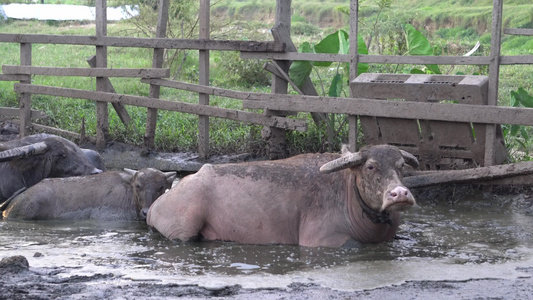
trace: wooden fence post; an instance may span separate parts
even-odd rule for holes
[[[157,127],[157,108],[148,108],[146,112],[146,129],[144,133],[144,146],[148,148],[155,148],[155,131]],[[159,8],[157,21],[156,36],[158,38],[165,38],[167,35],[168,11],[170,4],[169,0],[159,0]],[[165,57],[165,48],[154,48],[154,55],[152,59],[152,68],[162,68]],[[161,87],[150,83],[150,98],[159,98]]]
[[[147,120],[144,139],[144,146],[148,148],[155,148],[155,133],[157,125],[157,119],[158,109],[152,108],[147,108]],[[165,38],[167,29],[168,20],[169,0],[160,0],[159,2],[158,21],[156,29],[156,38]],[[154,48],[152,66],[154,68],[160,68],[163,66],[165,49],[163,48]],[[151,98],[160,98],[160,86],[151,84],[149,94]]]
[[[108,106],[107,102],[97,101],[96,104],[97,121],[96,138],[96,145],[97,149],[104,149],[109,136],[109,131]],[[107,35],[107,0],[96,0],[95,8],[96,14],[96,37],[102,37]],[[107,68],[107,46],[96,46],[96,67],[101,68]],[[96,77],[96,91],[107,91],[107,86],[108,78],[104,77]]]
[[[271,127],[266,127],[263,129],[262,136],[267,140],[268,146],[268,155],[270,159],[277,159],[285,157],[287,152],[286,141],[286,132],[282,129]],[[291,10],[291,0],[276,0],[276,4],[275,27],[282,22],[288,30],[290,40]],[[288,82],[282,78],[272,74],[272,83],[271,92],[278,94],[286,94],[288,89]],[[276,61],[283,72],[288,73],[291,62],[289,61]],[[266,109],[265,112],[266,115],[285,116],[284,112],[274,111]]]
[[[31,125],[31,93],[21,93],[19,100],[20,132],[20,137],[24,137],[30,133]],[[20,43],[20,61],[21,65],[32,65],[32,43]],[[19,82],[30,84],[31,82],[31,76],[27,76],[27,80],[22,80]]]
[[[198,134],[198,152],[200,158],[207,158],[209,150],[209,117],[205,116],[199,115]],[[210,0],[200,0],[200,8],[199,21],[200,27],[199,38],[208,40],[210,37]],[[209,85],[209,56],[210,58],[209,50],[199,50],[199,85]],[[210,98],[208,94],[199,93],[199,104],[204,105],[209,105]]]
[[[501,37],[502,25],[502,20],[503,0],[494,0],[493,3],[492,24],[490,60],[489,69],[488,100],[487,105],[497,105],[498,99],[499,72],[500,62]],[[487,124],[486,128],[485,147],[485,157],[484,166],[492,166],[495,162],[495,144],[497,131],[497,127],[493,124]]]
[[[358,0],[350,0],[350,47],[349,51],[350,55],[350,69],[349,73],[350,75],[349,81],[349,85],[358,75],[358,64],[359,60],[358,53]],[[357,151],[358,149],[357,143],[358,133],[358,124],[356,115],[348,115],[348,122],[349,120],[348,129],[348,146],[351,151]],[[351,88],[349,88],[351,98],[358,96],[354,95]]]

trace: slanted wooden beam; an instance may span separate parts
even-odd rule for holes
[[[112,105],[120,119],[124,125],[129,126],[133,123],[131,123],[131,118],[124,105],[120,103],[112,103]],[[108,77],[103,77],[103,80],[106,81],[107,85],[105,91],[113,93],[117,93],[116,92],[111,82]],[[97,67],[96,66],[96,57],[95,55],[90,57],[87,61],[89,65],[93,68]]]
[[[412,176],[404,177],[403,182],[408,188],[416,188],[439,185],[446,184],[461,184],[479,182],[489,182],[493,180],[525,175],[533,174],[533,161],[525,161],[523,162],[475,168],[471,169],[418,172]]]

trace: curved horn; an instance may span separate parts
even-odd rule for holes
[[[419,161],[418,160],[415,156],[410,153],[403,150],[400,150],[401,153],[406,163],[412,167],[416,169],[419,165]]]
[[[41,154],[47,151],[48,147],[45,142],[39,142],[32,144],[28,145],[14,148],[10,149],[0,152],[0,162],[4,162],[9,161],[20,158],[26,158],[35,155]]]
[[[361,164],[365,160],[362,155],[358,152],[354,153],[351,153],[345,156],[343,156],[335,160],[329,162],[320,167],[320,172],[325,173],[331,173],[337,171],[355,166]]]
[[[127,173],[133,176],[134,175],[139,171],[137,171],[132,169],[126,168],[122,169]]]
[[[173,178],[171,179],[173,179],[177,176],[177,172],[173,171],[171,172],[165,172],[164,174],[167,179]]]

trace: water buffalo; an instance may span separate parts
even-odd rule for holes
[[[63,177],[96,174],[103,172],[91,163],[82,149],[70,141],[59,136],[39,134],[5,142],[0,144],[0,203],[6,200],[17,191],[23,188],[27,188],[48,177]]]
[[[401,182],[404,164],[418,168],[418,160],[411,154],[389,145],[379,145],[362,149],[359,153],[351,153],[344,148],[342,156],[335,154],[305,154],[282,160],[219,165],[204,165],[197,173],[187,176],[155,202],[148,212],[147,223],[169,239],[186,241],[198,238],[256,244],[298,244],[304,246],[325,246],[332,247],[390,240],[394,237],[400,222],[400,212],[416,204],[413,195]]]
[[[13,198],[3,213],[5,219],[41,220],[64,219],[139,220],[145,220],[150,205],[169,188],[176,177],[176,172],[164,172],[151,168],[145,168],[138,171],[127,169],[123,171],[111,171],[95,175],[64,178],[47,178]]]

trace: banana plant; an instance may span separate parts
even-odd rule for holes
[[[518,125],[502,125],[503,133],[506,144],[509,149],[513,149],[520,148],[524,153],[519,154],[520,158],[524,160],[531,160],[530,151],[531,147],[533,146],[529,137],[529,134],[526,126]],[[510,106],[515,107],[520,107],[533,108],[533,96],[528,93],[525,89],[522,87],[515,91],[511,91],[511,97]]]
[[[345,88],[349,83],[349,63],[314,61],[294,61],[291,66],[289,72],[290,79],[300,88],[304,81],[314,70],[318,78],[320,78],[320,73],[316,68],[330,69],[334,69],[335,73],[327,89],[327,95],[331,97],[339,97],[343,95]],[[349,54],[349,36],[347,32],[343,30],[339,30],[327,36],[315,45],[305,42],[300,45],[298,51],[302,53],[346,54]],[[344,124],[345,120],[341,124],[338,131],[335,130],[336,114],[330,114],[327,119],[328,142],[330,150],[333,148],[333,140]],[[368,54],[368,50],[362,37],[358,34],[358,54]],[[365,63],[359,63],[357,72],[360,74],[367,71],[369,66]],[[325,89],[322,78],[320,79],[323,95],[325,95]]]
[[[404,55],[434,55],[433,49],[426,37],[425,37],[410,24],[404,24],[403,29],[405,34],[407,47],[407,53]],[[425,65],[426,70],[422,70],[415,68],[411,70],[411,74],[424,74],[428,73],[437,74],[442,74],[438,66],[430,64],[431,65]]]

